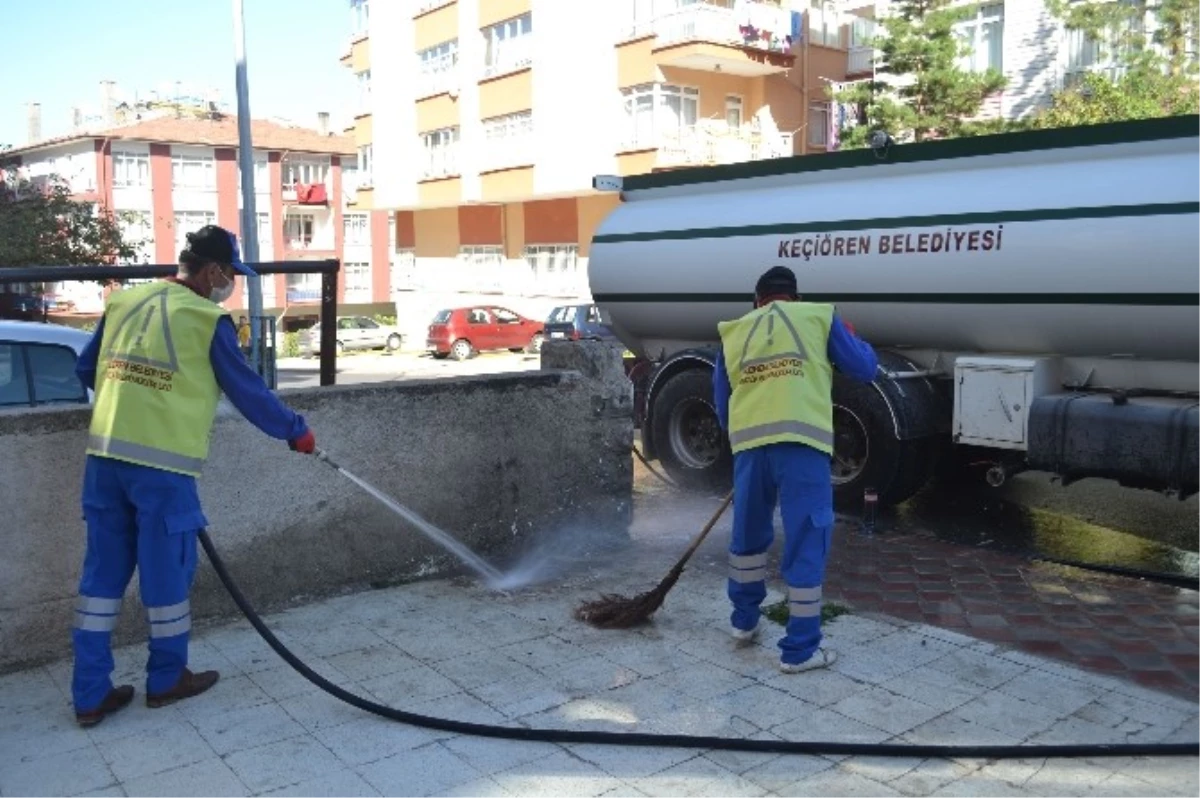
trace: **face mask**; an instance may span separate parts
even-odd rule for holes
[[[232,296],[234,289],[234,284],[232,280],[229,280],[226,285],[220,288],[213,288],[209,295],[209,300],[217,304],[221,304],[226,301]]]

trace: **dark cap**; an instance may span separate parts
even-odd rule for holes
[[[236,236],[228,230],[216,225],[205,225],[198,230],[186,234],[187,245],[185,249],[202,259],[232,266],[238,273],[252,277],[255,273],[242,263]]]
[[[789,268],[782,266],[775,266],[761,275],[756,285],[755,292],[757,297],[763,297],[779,295],[794,297],[798,295],[797,283],[795,275]]]

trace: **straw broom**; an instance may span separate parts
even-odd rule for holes
[[[690,558],[698,548],[732,501],[733,492],[725,496],[720,506],[667,575],[655,588],[632,598],[628,598],[615,594],[606,594],[597,599],[581,604],[574,612],[574,618],[599,628],[616,629],[630,628],[648,622],[651,615],[661,607],[667,594],[677,582]]]

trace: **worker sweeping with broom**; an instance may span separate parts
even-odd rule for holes
[[[779,265],[762,274],[755,288],[755,309],[738,320],[718,324],[721,343],[714,369],[714,400],[722,428],[727,431],[734,458],[734,516],[729,552],[728,594],[733,606],[731,620],[734,638],[743,645],[752,642],[760,631],[761,604],[766,595],[767,552],[773,542],[773,514],[778,500],[786,537],[780,567],[788,587],[789,618],[781,646],[780,670],[788,674],[826,667],[835,660],[835,652],[821,647],[822,584],[833,526],[831,459],[833,448],[832,367],[860,382],[872,382],[878,361],[872,348],[849,331],[830,305],[800,301],[794,272]]]

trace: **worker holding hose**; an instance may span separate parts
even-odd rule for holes
[[[878,361],[872,348],[847,330],[831,305],[799,301],[795,274],[780,265],[763,273],[755,287],[755,309],[739,319],[718,324],[721,343],[714,371],[714,399],[721,425],[727,431],[734,458],[734,516],[730,547],[728,594],[732,604],[733,637],[741,644],[751,643],[760,631],[760,606],[766,595],[767,552],[773,542],[774,509],[778,500],[786,535],[780,569],[788,586],[789,620],[781,642],[780,670],[789,674],[830,666],[837,655],[821,646],[822,583],[834,524],[830,459],[833,451],[832,367],[861,382],[873,380]]]
[[[316,444],[304,419],[284,405],[248,365],[240,349],[232,317],[219,305],[232,295],[236,275],[255,275],[241,262],[236,235],[211,224],[189,234],[175,277],[114,292],[76,368],[80,380],[96,393],[89,433],[82,502],[88,537],[73,628],[74,666],[71,691],[78,724],[91,727],[130,703],[134,694],[133,685],[113,686],[111,640],[126,587],[136,567],[150,628],[145,703],[155,709],[208,691],[220,677],[216,671],[193,673],[187,666],[191,620],[189,594],[197,562],[197,536],[209,523],[202,512],[196,482],[208,452],[210,434],[221,392],[254,425],[271,437],[288,441],[292,449],[311,454]]]

